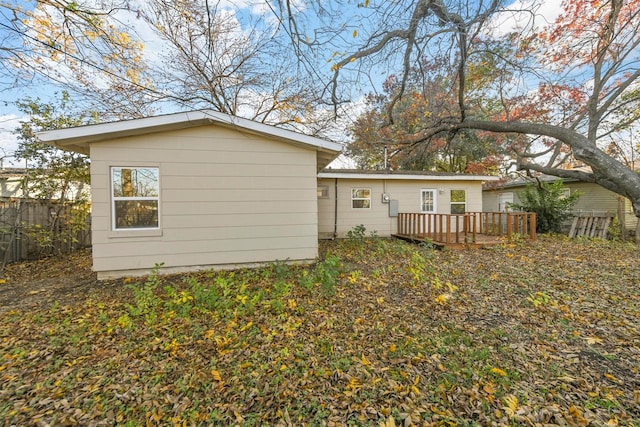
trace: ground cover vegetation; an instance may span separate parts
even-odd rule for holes
[[[640,254],[637,246],[613,242],[544,236],[529,245],[514,239],[489,250],[441,251],[389,239],[355,238],[321,244],[321,259],[313,266],[289,266],[279,262],[260,269],[164,276],[155,273],[146,278],[97,283],[90,271],[89,251],[57,259],[9,265],[0,286],[0,418],[4,425],[361,425],[365,426],[422,425],[603,425],[640,426],[640,336],[637,325],[640,312]]]

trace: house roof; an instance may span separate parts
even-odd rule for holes
[[[404,180],[429,180],[452,181],[496,181],[500,178],[495,176],[459,174],[425,171],[394,170],[366,170],[344,169],[323,169],[318,175],[319,178],[367,179]]]
[[[27,169],[23,168],[1,168],[0,171],[0,179],[6,180],[9,179],[14,178],[18,178],[22,179],[26,174],[27,173]]]
[[[113,139],[159,132],[183,129],[213,124],[252,134],[256,134],[282,140],[295,145],[317,150],[318,167],[323,168],[338,156],[342,148],[340,144],[319,138],[249,120],[210,110],[193,111],[162,115],[143,118],[54,130],[40,132],[36,135],[41,141],[59,148],[89,155],[89,144]]]
[[[497,182],[489,183],[483,186],[483,190],[488,191],[522,187],[526,187],[528,185],[536,184],[536,178],[530,177],[520,176],[516,178],[506,180],[502,178]],[[566,183],[573,182],[579,182],[579,180],[570,178],[560,178],[552,175],[540,174],[537,178],[544,183],[552,183],[559,179]]]

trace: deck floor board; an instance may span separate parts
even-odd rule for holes
[[[422,234],[423,235],[415,235],[393,234],[393,237],[408,241],[417,242],[429,242],[440,248],[460,249],[469,248],[478,248],[494,246],[505,242],[505,236],[498,236],[483,234],[476,234],[475,239],[469,235],[467,242],[463,241],[455,242],[448,242],[440,241],[436,238]]]

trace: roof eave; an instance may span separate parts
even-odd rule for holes
[[[380,179],[387,180],[417,180],[424,181],[428,180],[451,181],[496,181],[501,178],[495,176],[473,175],[440,175],[406,174],[388,174],[364,173],[351,173],[329,172],[322,172],[318,174],[319,178],[359,179],[366,180]]]
[[[313,148],[320,152],[326,153],[334,157],[320,168],[324,167],[340,154],[342,146],[337,143],[310,136],[210,110],[193,111],[122,121],[40,132],[37,136],[43,142],[60,148],[85,154],[89,154],[89,144],[113,139],[171,130],[177,130],[209,124],[216,124],[242,131],[278,139],[282,139],[294,144]]]

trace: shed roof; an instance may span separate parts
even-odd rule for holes
[[[345,169],[323,169],[317,177],[321,178],[365,179],[405,180],[429,180],[452,181],[496,181],[500,178],[495,176],[461,174],[426,171],[394,170],[367,170]]]
[[[252,134],[256,134],[285,141],[292,144],[316,150],[317,154],[318,167],[323,168],[339,155],[342,148],[340,144],[319,138],[245,119],[211,110],[197,110],[193,111],[154,116],[143,118],[39,132],[37,136],[41,141],[59,148],[89,155],[89,144],[113,139],[159,132],[176,130],[213,124]]]
[[[497,182],[488,183],[483,186],[483,191],[488,191],[508,189],[518,188],[536,184],[537,182],[535,177],[526,177],[522,176],[517,178],[509,179],[502,178]],[[578,179],[570,178],[560,178],[556,176],[542,174],[537,177],[542,183],[552,183],[560,179],[565,183],[580,182]]]

